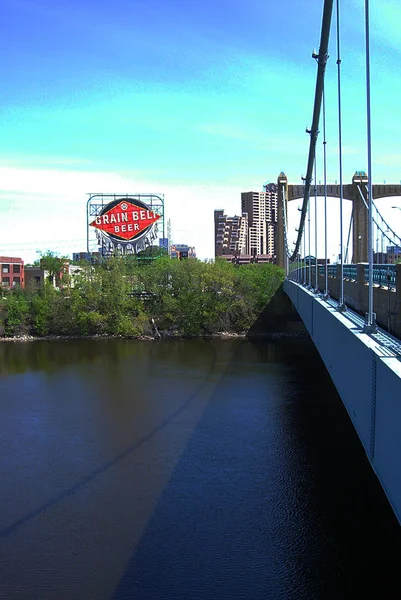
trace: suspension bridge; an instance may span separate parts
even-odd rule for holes
[[[312,54],[317,63],[317,75],[311,128],[307,130],[310,140],[306,174],[301,185],[290,184],[284,172],[278,176],[277,263],[287,271],[283,288],[301,317],[330,374],[357,432],[372,466],[400,523],[401,519],[401,480],[400,476],[401,446],[401,264],[381,264],[374,261],[374,242],[376,238],[376,256],[383,256],[383,247],[401,248],[401,239],[379,211],[376,200],[401,196],[401,184],[374,184],[372,180],[370,90],[369,7],[365,0],[367,132],[367,171],[356,171],[350,184],[343,181],[342,167],[341,70],[339,4],[337,0],[337,74],[339,183],[334,185],[327,182],[325,91],[324,83],[334,0],[324,0],[319,51]],[[327,201],[329,197],[338,199],[338,217],[340,225],[339,244],[340,250],[338,264],[330,264],[328,257],[328,228]],[[289,202],[301,200],[302,204],[295,242],[290,242],[288,215]],[[317,140],[322,121],[323,184],[317,182],[316,165]],[[350,223],[344,228],[344,201],[352,201]],[[318,198],[324,198],[322,214],[323,227],[318,225]],[[324,257],[317,256],[323,241]],[[310,217],[313,204],[314,224]],[[341,445],[341,431],[337,437]]]

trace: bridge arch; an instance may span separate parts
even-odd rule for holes
[[[352,201],[353,237],[353,251],[352,262],[355,264],[368,261],[368,176],[362,171],[356,171],[350,184],[342,184],[342,199]],[[289,202],[303,198],[304,194],[304,184],[289,184],[286,175],[282,172],[279,176],[277,182],[278,203],[277,208],[278,213],[277,218],[277,264],[284,268],[286,263],[286,256],[284,230],[283,208],[287,211]],[[401,184],[372,184],[373,199],[401,196]],[[341,190],[339,184],[328,184],[326,186],[318,184],[316,188],[316,195],[320,197],[324,196],[336,198],[340,198]],[[315,196],[315,185],[311,189]]]

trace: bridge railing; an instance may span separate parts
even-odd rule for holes
[[[401,264],[391,265],[383,265],[377,264],[373,266],[374,308],[378,324],[401,338]],[[309,274],[309,265],[299,262],[289,274],[288,278],[308,287],[317,293],[328,294],[331,298],[339,299],[340,293],[340,276],[341,270],[340,265],[328,265],[327,290],[326,286],[325,265],[318,265],[317,290],[316,286],[316,276],[315,265],[311,265]],[[357,264],[347,264],[343,266],[344,296],[344,301],[346,305],[364,316],[368,309],[368,272],[369,268],[367,262]]]
[[[373,283],[381,287],[388,286],[386,287],[396,288],[396,265],[373,265]],[[365,282],[368,283],[369,279],[368,267],[365,267]]]
[[[345,264],[347,265],[343,265],[343,269],[344,279],[355,281],[357,280],[357,266],[353,264]]]
[[[390,287],[394,289],[396,288],[396,265],[385,265],[377,264],[373,266],[373,283],[381,287]],[[351,264],[347,264],[343,266],[344,280],[354,281],[358,281],[357,270],[357,265]],[[338,265],[328,265],[328,277],[337,277]],[[368,266],[366,265],[364,269],[364,282],[368,284],[369,278]],[[318,265],[318,272],[319,276],[324,276],[325,273],[325,269],[324,265]],[[311,268],[312,279],[314,280],[315,276],[315,268],[313,265]],[[306,265],[307,274],[310,266]],[[300,267],[301,269],[306,267]]]

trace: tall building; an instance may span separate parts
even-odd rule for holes
[[[214,210],[215,236],[215,256],[234,255],[248,254],[248,222],[247,215],[237,216],[231,217],[224,215],[224,210]]]
[[[277,185],[270,183],[265,186],[265,192],[245,192],[241,194],[241,212],[247,214],[249,230],[248,236],[249,252],[252,255],[267,255],[276,256],[276,250],[277,207]]]

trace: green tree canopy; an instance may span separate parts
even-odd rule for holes
[[[39,264],[41,268],[48,272],[49,282],[53,283],[58,274],[62,272],[64,267],[66,263],[69,259],[65,257],[60,257],[54,252],[48,250],[43,254],[42,254],[40,259]]]

